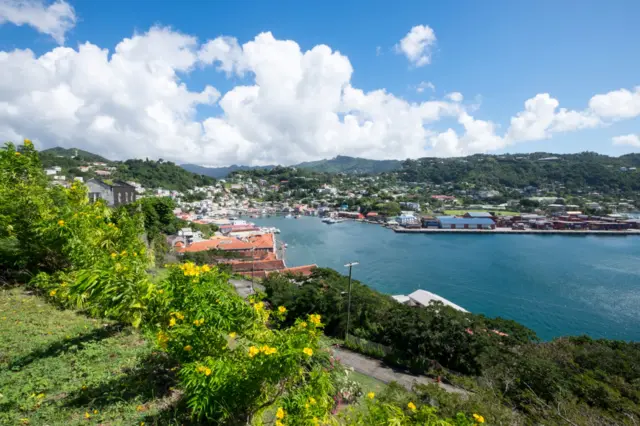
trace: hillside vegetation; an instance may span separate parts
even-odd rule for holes
[[[625,193],[640,190],[640,171],[621,171],[621,167],[640,167],[640,154],[631,154],[619,157],[614,157],[588,152],[585,153],[564,155],[543,153],[501,156],[485,155],[477,155],[461,158],[424,158],[416,160],[407,160],[402,163],[402,168],[396,172],[402,180],[410,182],[421,182],[467,184],[479,186],[522,188],[528,186],[537,186],[554,183],[561,183],[570,191],[588,188],[608,193]]]
[[[345,370],[322,346],[320,340],[324,326],[321,315],[311,312],[290,322],[287,306],[278,306],[273,309],[258,297],[245,301],[236,294],[226,274],[214,267],[187,262],[171,265],[153,280],[148,271],[154,267],[154,257],[143,241],[144,219],[138,211],[132,215],[125,209],[111,210],[100,201],[89,203],[86,188],[77,182],[69,188],[49,184],[34,146],[27,140],[19,151],[10,143],[0,153],[0,268],[5,283],[25,287],[62,312],[76,310],[89,317],[137,330],[146,338],[139,346],[152,345],[156,353],[174,365],[175,382],[152,371],[132,383],[118,384],[119,373],[112,377],[123,411],[122,417],[98,405],[110,399],[110,387],[102,385],[106,371],[116,366],[120,350],[104,341],[114,358],[113,365],[102,366],[104,348],[80,353],[67,371],[59,371],[61,377],[47,381],[56,371],[25,373],[19,382],[8,383],[10,402],[1,401],[0,413],[24,424],[60,424],[77,422],[77,410],[97,406],[83,416],[88,420],[105,410],[114,423],[129,424],[134,417],[126,401],[150,401],[153,397],[153,380],[160,380],[162,387],[179,389],[180,395],[162,406],[152,405],[160,417],[159,424],[171,424],[177,416],[184,415],[192,423],[231,425],[289,425],[350,424],[441,425],[472,426],[481,416],[460,412],[449,418],[441,417],[433,405],[410,401],[403,407],[369,393],[364,410],[337,414],[340,395],[345,396]],[[33,347],[22,348],[11,342],[2,360],[21,370],[23,365],[44,366],[31,360],[49,358],[47,367],[63,369],[65,359],[56,364],[56,355],[66,351],[73,357],[74,346],[65,351],[65,342],[33,339]],[[73,324],[35,323],[35,327],[62,327],[73,343],[78,331]],[[80,381],[94,376],[90,384],[80,386],[80,391],[91,391],[86,397],[74,394]],[[141,388],[152,395],[137,399],[129,394]],[[13,341],[15,330],[3,326],[1,330]],[[30,389],[36,401],[19,401]],[[137,361],[131,360],[121,365],[123,373]],[[142,360],[144,366],[155,365],[150,361]],[[55,321],[55,316],[37,321]]]
[[[109,179],[118,179],[126,181],[134,181],[146,188],[160,188],[172,190],[185,191],[194,187],[211,185],[215,183],[215,179],[210,177],[190,172],[171,162],[161,160],[127,160],[123,162],[111,161],[95,154],[74,148],[66,149],[58,147],[40,151],[40,157],[43,167],[48,168],[59,165],[62,169],[61,174],[69,178],[76,177],[90,178],[95,177],[102,178],[95,174],[95,169],[85,172],[80,171],[79,167],[95,162],[103,162],[108,166],[116,168],[109,177]]]
[[[440,304],[419,308],[403,305],[354,280],[351,301],[351,321],[349,331],[359,339],[347,342],[350,348],[385,359],[390,364],[419,373],[425,373],[467,386],[475,392],[466,402],[425,387],[420,393],[422,402],[437,401],[444,414],[449,415],[448,409],[481,412],[491,424],[519,424],[636,425],[640,420],[640,343],[626,342],[602,339],[595,340],[585,336],[559,338],[549,342],[540,342],[533,331],[514,321],[461,312]],[[290,313],[285,324],[312,310],[323,315],[326,334],[342,339],[346,331],[348,278],[330,269],[318,269],[308,278],[271,275],[264,281],[269,301],[287,306]]]

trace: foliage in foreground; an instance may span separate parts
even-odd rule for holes
[[[38,156],[30,141],[19,150],[9,143],[0,155],[0,261],[9,272],[6,276],[34,276],[29,283],[58,307],[79,309],[94,317],[107,318],[139,328],[155,340],[158,348],[179,364],[178,381],[192,418],[224,424],[260,424],[266,410],[275,410],[274,425],[296,425],[333,424],[339,420],[330,413],[334,406],[334,380],[322,361],[326,357],[318,345],[323,326],[320,315],[310,314],[278,327],[286,319],[287,308],[281,305],[273,312],[258,298],[247,304],[233,292],[226,275],[215,268],[187,263],[171,266],[167,278],[153,282],[146,271],[153,266],[153,256],[145,246],[143,239],[143,219],[138,213],[132,216],[124,209],[113,212],[100,203],[89,204],[84,186],[75,183],[71,188],[49,187],[42,171]],[[470,424],[464,415],[458,415],[448,422],[440,421],[433,408],[409,406],[403,408],[380,406],[374,401],[369,416],[354,420],[353,424]]]

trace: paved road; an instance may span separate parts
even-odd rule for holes
[[[355,352],[350,351],[343,348],[332,347],[333,351],[342,364],[351,367],[358,372],[377,379],[387,384],[393,381],[395,381],[409,390],[411,390],[414,384],[432,384],[438,382],[425,376],[417,376],[398,371],[386,366],[380,361]],[[459,388],[443,383],[437,383],[441,388],[448,392],[456,393],[467,396],[469,392]]]
[[[250,295],[254,294],[254,289],[259,292],[265,292],[265,287],[257,283],[253,284],[249,280],[239,279],[230,279],[229,282],[235,287],[236,291],[241,297],[245,299],[249,297]]]

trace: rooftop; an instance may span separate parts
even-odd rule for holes
[[[444,298],[428,291],[419,289],[415,291],[408,296],[411,300],[419,304],[424,306],[428,306],[432,302],[437,301],[442,303],[453,308],[462,312],[468,312],[468,311]]]

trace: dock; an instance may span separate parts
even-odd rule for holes
[[[635,229],[625,230],[543,230],[535,229],[515,230],[507,228],[485,229],[452,229],[430,228],[405,228],[397,227],[392,229],[397,233],[450,234],[454,233],[457,234],[524,234],[547,235],[589,235],[612,236],[640,236],[640,230]]]

